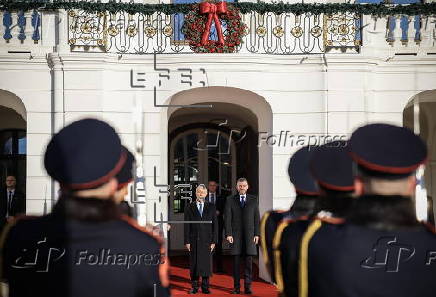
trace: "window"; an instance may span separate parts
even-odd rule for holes
[[[7,130],[0,130],[0,183],[1,181],[0,187],[3,187],[7,175],[14,175],[17,179],[17,186],[21,191],[25,192],[26,172],[26,155],[27,139],[25,130],[13,129],[9,129]]]

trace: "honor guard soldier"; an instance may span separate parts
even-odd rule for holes
[[[318,184],[320,195],[316,209],[316,217],[324,221],[333,223],[342,222],[344,217],[349,210],[354,200],[352,196],[354,192],[354,183],[352,169],[352,160],[348,154],[345,141],[334,141],[315,148],[310,163],[311,172]],[[273,245],[276,274],[277,286],[282,296],[290,297],[294,297],[298,296],[298,258],[301,239],[309,224],[310,220],[290,220],[288,219],[281,222],[274,237]]]
[[[2,238],[1,260],[2,264],[2,280],[9,284],[9,297],[41,296],[92,297],[106,297],[169,296],[168,263],[164,253],[163,240],[137,225],[135,221],[127,219],[120,214],[114,196],[118,183],[116,176],[124,166],[127,158],[127,152],[121,145],[120,139],[114,129],[106,123],[96,119],[82,119],[65,127],[52,137],[45,152],[44,164],[48,174],[60,184],[61,196],[50,214],[40,217],[22,217],[7,226]]]
[[[417,221],[412,196],[414,195],[416,182],[415,172],[425,161],[427,157],[426,146],[421,139],[408,129],[387,124],[372,124],[356,129],[349,141],[349,152],[355,164],[355,193],[359,195],[347,217],[346,222],[341,224],[327,224],[320,220],[314,220],[308,228],[301,241],[300,260],[299,296],[347,297],[364,296],[427,297],[434,296],[436,291],[436,238],[433,229]]]
[[[269,272],[273,283],[276,283],[274,262],[273,257],[273,239],[278,225],[284,218],[295,220],[302,218],[306,218],[312,215],[315,208],[316,202],[318,195],[318,189],[309,169],[309,164],[314,147],[305,146],[294,153],[290,160],[288,168],[288,172],[291,182],[294,186],[297,195],[293,204],[289,210],[285,211],[274,210],[268,211],[262,216],[260,229],[261,233],[261,247],[264,261]]]

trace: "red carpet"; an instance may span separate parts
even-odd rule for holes
[[[210,279],[210,288],[211,294],[202,294],[200,289],[198,294],[193,295],[187,294],[191,287],[189,272],[189,268],[184,265],[171,265],[171,292],[172,296],[222,296],[228,295],[229,296],[241,296],[264,297],[273,297],[277,296],[277,291],[274,286],[260,280],[253,281],[252,286],[253,295],[232,295],[231,292],[233,288],[233,279],[231,275],[225,274],[214,274]],[[243,279],[241,279],[241,291],[243,294]]]

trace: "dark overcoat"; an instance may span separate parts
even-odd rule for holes
[[[185,207],[184,220],[187,221],[197,221],[201,222],[210,221],[213,223],[188,223],[184,224],[184,244],[190,244],[190,265],[191,275],[200,276],[208,276],[212,275],[212,267],[211,263],[212,259],[212,252],[210,249],[210,244],[216,244],[218,240],[218,224],[215,205],[208,202],[204,202],[203,214],[201,217],[195,200]]]
[[[238,255],[242,254],[249,255],[257,255],[257,247],[253,240],[255,236],[260,236],[259,225],[260,217],[257,197],[249,194],[246,195],[246,202],[244,207],[241,206],[239,194],[228,196],[227,198],[224,216],[226,237],[231,235],[233,238],[233,244],[231,244],[231,255]]]

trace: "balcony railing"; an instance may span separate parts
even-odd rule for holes
[[[25,43],[27,44],[32,43],[36,44],[40,41],[41,37],[41,15],[38,11],[34,10],[35,11],[25,12],[21,11],[15,12],[7,12],[9,11],[0,12],[1,20],[2,18],[2,26],[0,30],[0,33],[4,43],[21,44]]]
[[[81,11],[70,10],[68,14],[68,24],[69,30],[68,41],[73,51],[85,51],[90,47],[100,47],[101,51],[118,53],[147,54],[156,52],[161,53],[188,53],[192,52],[188,44],[183,40],[179,40],[180,32],[180,23],[177,19],[181,15],[166,15],[160,12],[150,15],[138,14],[132,15],[125,12],[113,13],[88,13]],[[237,52],[271,54],[294,54],[321,53],[333,47],[348,48],[356,49],[360,43],[360,33],[356,25],[359,18],[353,15],[313,15],[307,14],[298,16],[290,13],[278,14],[271,13],[261,14],[253,12],[248,14],[242,14],[242,20],[248,26],[242,44],[237,50]],[[224,29],[224,36],[228,32]]]
[[[107,12],[92,13],[76,10],[50,12],[33,10],[28,12],[14,11],[0,11],[0,39],[0,48],[19,47],[31,50],[43,45],[48,49],[59,45],[71,52],[104,52],[126,54],[180,53],[193,53],[186,41],[180,39],[181,22],[182,14],[167,15],[160,12],[149,15],[138,13],[133,15],[126,12],[111,13]],[[333,51],[357,53],[361,46],[384,48],[394,47],[400,51],[418,47],[431,48],[433,53],[436,46],[436,18],[432,16],[393,16],[376,18],[351,14],[321,15],[306,14],[300,15],[289,13],[276,14],[271,12],[263,14],[252,12],[240,15],[247,28],[242,43],[236,51],[240,53],[275,54],[281,55],[302,54],[315,54]],[[225,24],[223,26],[226,35]]]

